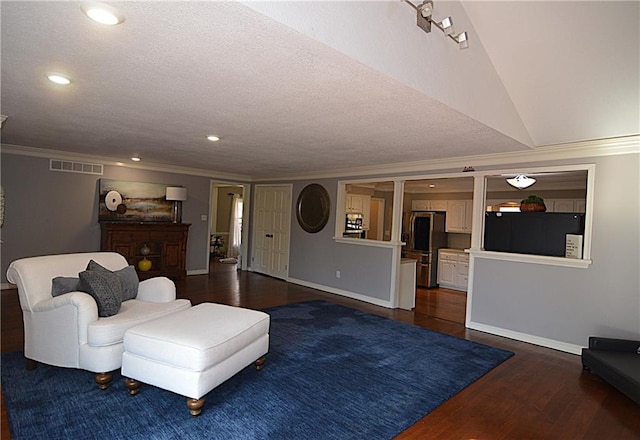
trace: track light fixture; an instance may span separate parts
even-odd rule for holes
[[[445,36],[457,43],[460,49],[464,49],[468,48],[468,35],[466,31],[458,34],[454,34],[453,22],[451,17],[447,17],[440,21],[435,21],[433,18],[433,0],[426,0],[417,6],[412,3],[408,0],[402,0],[417,11],[417,25],[426,32],[430,34],[432,25],[433,25],[443,32]]]

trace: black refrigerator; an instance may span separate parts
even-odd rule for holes
[[[513,212],[486,212],[485,217],[484,240],[484,250],[491,251],[565,257],[566,243],[566,234],[584,235],[584,213]]]

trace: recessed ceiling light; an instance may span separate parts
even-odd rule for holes
[[[213,135],[209,135],[208,137],[207,135],[207,139],[212,142],[215,142],[220,140],[221,139],[217,136]]]
[[[137,162],[141,161],[141,158],[138,156],[134,156],[130,158],[132,159],[130,160]]]
[[[81,9],[83,13],[96,22],[107,25],[116,25],[122,23],[124,20],[124,15],[114,8],[103,3],[93,2],[83,2],[81,5]]]
[[[434,184],[429,184],[429,188],[434,188],[437,186]]]
[[[71,82],[70,78],[66,75],[59,73],[51,72],[47,72],[46,75],[49,80],[57,84],[63,85],[67,85],[71,83]]]

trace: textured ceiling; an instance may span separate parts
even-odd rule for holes
[[[428,35],[416,28],[414,10],[399,2],[379,4],[309,3],[306,7],[322,7],[327,17],[310,25],[312,35],[289,22],[295,14],[277,20],[257,11],[260,6],[282,11],[294,4],[257,3],[252,6],[229,2],[111,2],[123,12],[127,21],[116,27],[103,27],[84,17],[77,2],[4,2],[0,3],[2,42],[1,113],[9,117],[2,129],[2,144],[90,154],[122,161],[138,153],[145,163],[155,163],[258,178],[492,153],[521,151],[541,145],[638,133],[637,122],[638,86],[628,79],[638,75],[638,17],[628,20],[625,15],[638,9],[636,1],[606,19],[611,20],[623,14],[637,40],[618,46],[606,41],[597,51],[620,50],[625,57],[609,56],[616,69],[606,69],[608,92],[600,79],[603,74],[600,68],[557,97],[557,87],[544,88],[539,85],[558,77],[556,66],[544,60],[563,40],[543,42],[529,55],[536,67],[528,80],[521,67],[510,69],[509,53],[517,39],[507,44],[490,28],[491,17],[473,3],[468,16],[483,23],[467,28],[472,36],[471,49],[459,51],[439,34]],[[411,51],[395,61],[404,52],[391,46],[372,50],[371,40],[358,38],[358,31],[376,32],[376,25],[385,30],[399,22],[408,23],[388,38],[406,42],[407,48],[423,44],[432,58]],[[373,25],[354,16],[344,38],[327,41],[321,36],[332,35],[331,8],[355,8],[360,6],[378,19]],[[72,84],[65,88],[48,83],[43,73],[57,70],[72,76]],[[618,124],[591,124],[580,133],[581,120],[588,121],[605,109]],[[566,62],[580,66],[594,55],[587,47]],[[442,3],[456,9],[459,19],[468,20],[459,3]],[[204,136],[217,133],[223,140],[210,144]],[[636,126],[628,122],[635,104]],[[483,32],[495,48],[481,42]],[[571,134],[556,128],[570,124]],[[553,129],[546,133],[544,127],[551,120]],[[628,59],[629,45],[636,53]]]

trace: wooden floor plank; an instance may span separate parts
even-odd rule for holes
[[[322,299],[455,336],[513,351],[516,355],[487,374],[396,437],[401,440],[448,439],[456,440],[571,439],[617,440],[640,439],[640,406],[595,376],[582,370],[579,356],[569,354],[467,329],[463,326],[464,316],[463,293],[446,289],[419,289],[415,311],[392,310],[248,272],[236,271],[234,265],[214,264],[210,275],[191,276],[177,283],[178,297],[191,299],[192,303],[213,302],[258,309],[304,301]],[[21,312],[15,290],[2,290],[1,295],[2,352],[21,350],[23,342]],[[10,439],[4,400],[2,400],[2,439]]]

